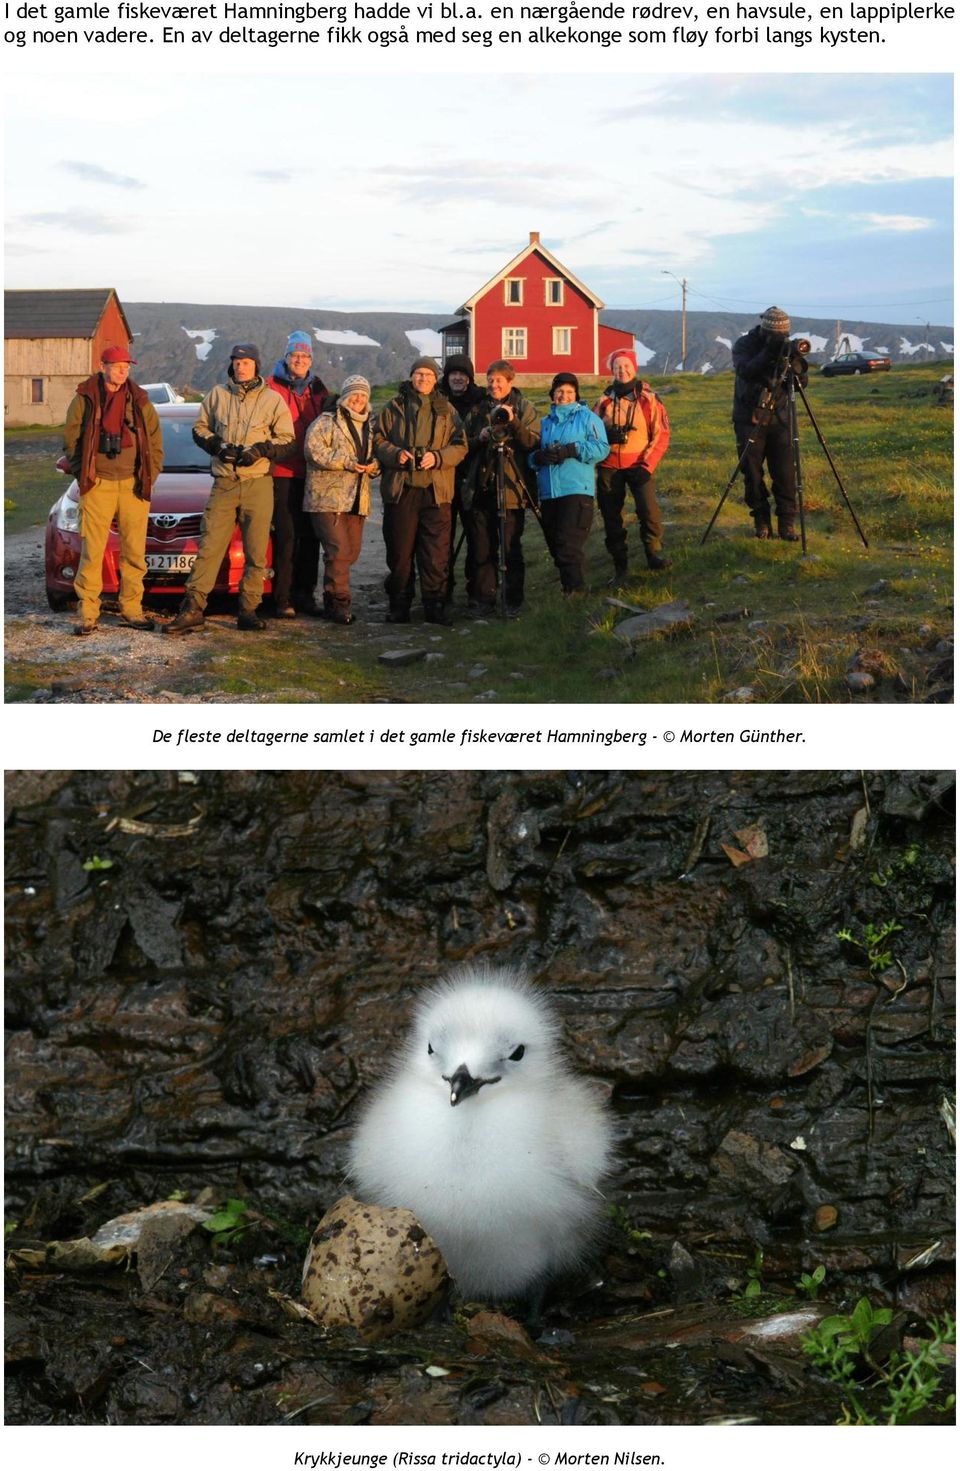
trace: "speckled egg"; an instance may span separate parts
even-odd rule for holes
[[[448,1282],[447,1266],[438,1248],[408,1209],[375,1207],[344,1196],[324,1215],[313,1234],[304,1267],[301,1295],[317,1321],[326,1326],[353,1326],[369,1339],[387,1336],[423,1322],[437,1305]]]

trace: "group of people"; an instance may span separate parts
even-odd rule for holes
[[[523,536],[529,513],[537,518],[567,596],[585,591],[584,557],[597,502],[617,583],[628,575],[628,542],[623,512],[630,493],[647,566],[655,572],[669,568],[653,477],[671,439],[663,401],[639,376],[635,352],[617,348],[607,362],[612,379],[592,409],[581,399],[577,375],[559,371],[551,382],[549,411],[543,418],[519,390],[513,365],[502,359],[490,364],[480,387],[470,357],[455,354],[441,370],[432,357],[418,357],[397,394],[374,416],[368,379],[349,376],[334,395],[314,372],[310,334],[296,330],[270,374],[263,374],[260,350],[250,341],[232,347],[226,381],[205,396],[192,433],[210,459],[213,480],[198,548],[179,611],[164,631],[175,636],[203,627],[206,603],[238,523],[245,555],[237,622],[247,632],[265,628],[260,610],[271,527],[273,534],[273,600],[276,617],[320,616],[345,626],[352,622],[350,573],[359,555],[375,477],[380,477],[389,623],[409,622],[418,581],[426,621],[451,623],[456,566],[462,544],[468,612],[484,616],[501,603],[508,615],[518,615],[524,600]],[[103,355],[100,372],[79,386],[65,423],[65,450],[80,486],[81,559],[75,583],[80,609],[77,634],[94,632],[99,618],[102,560],[112,519],[116,518],[120,543],[120,617],[130,628],[153,628],[142,607],[150,491],[162,466],[162,441],[157,412],[128,374],[133,360],[126,348],[111,347]],[[736,379],[734,414],[748,503],[759,537],[773,534],[762,461],[771,466],[780,537],[794,539],[793,467],[775,414],[759,433],[751,415],[790,325],[784,313],[771,307],[757,327],[734,344]],[[322,593],[316,599],[323,553]]]

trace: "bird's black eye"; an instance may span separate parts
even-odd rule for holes
[[[519,1062],[523,1057],[526,1049],[522,1043],[509,1056],[509,1060]]]
[[[428,1056],[432,1056],[434,1052],[432,1046],[428,1041]]]

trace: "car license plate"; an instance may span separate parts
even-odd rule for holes
[[[148,553],[145,558],[149,570],[169,572],[188,572],[192,569],[195,559],[195,553],[166,553],[162,554]]]

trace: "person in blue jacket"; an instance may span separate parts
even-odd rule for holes
[[[584,550],[593,519],[596,465],[608,456],[610,449],[603,422],[579,399],[579,381],[573,373],[561,372],[554,377],[550,392],[552,407],[541,423],[539,448],[530,454],[530,464],[536,468],[541,515],[547,544],[560,575],[562,590],[567,596],[585,591],[584,568]]]

